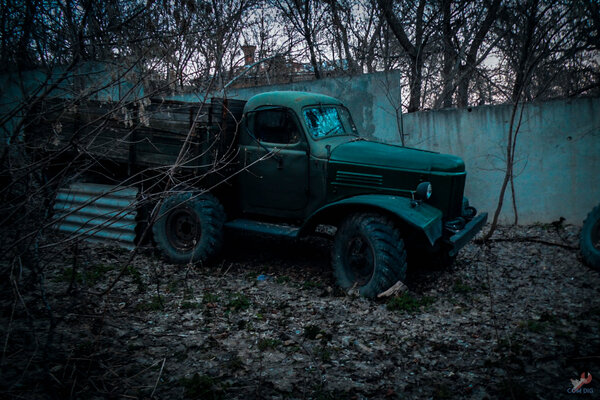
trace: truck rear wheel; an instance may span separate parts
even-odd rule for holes
[[[392,221],[381,215],[368,213],[352,215],[344,221],[338,230],[335,237],[332,252],[333,269],[338,285],[344,288],[357,287],[361,295],[367,297],[375,297],[380,293],[386,290],[398,281],[405,278],[407,264],[404,243],[399,230]]]
[[[223,243],[223,227],[225,216],[222,206],[216,198],[209,194],[203,194],[195,197],[193,193],[183,193],[166,198],[160,209],[158,218],[153,225],[153,236],[157,246],[167,260],[174,263],[182,264],[192,262],[203,262],[217,254]]]
[[[580,250],[583,258],[586,264],[595,269],[600,270],[600,205],[598,205],[589,213],[582,227],[580,239]]]

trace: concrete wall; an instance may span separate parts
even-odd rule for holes
[[[581,224],[586,215],[600,200],[600,98],[582,98],[528,104],[524,106],[520,129],[517,137],[515,190],[520,223],[550,222],[564,216],[568,223]],[[512,105],[502,105],[420,112],[402,115],[402,124],[407,146],[420,148],[458,155],[465,160],[468,172],[466,194],[474,206],[481,210],[493,213],[496,207],[505,168],[506,143],[512,109]],[[361,133],[379,140],[399,143],[401,129],[394,111],[399,103],[399,75],[379,73],[352,78],[325,79],[318,81],[228,91],[228,96],[245,99],[255,94],[270,90],[300,90],[327,94],[342,99],[350,109]],[[511,224],[513,217],[509,185],[500,221]]]
[[[524,106],[521,125],[517,138],[515,162],[515,190],[520,223],[550,222],[564,216],[568,223],[580,224],[590,210],[600,202],[600,98],[582,98],[528,104]],[[404,116],[404,129],[408,139],[407,145],[460,155],[465,161],[468,173],[466,194],[477,208],[491,212],[495,210],[504,173],[506,156],[506,143],[512,109],[512,105],[501,105],[414,113]],[[509,186],[501,218],[502,222],[513,222],[513,216]]]
[[[80,97],[93,100],[106,101],[132,101],[143,96],[143,88],[141,79],[137,75],[136,70],[127,72],[124,67],[105,63],[88,62],[80,64],[64,77],[64,68],[58,67],[51,71],[34,70],[0,75],[0,135],[0,147],[12,137],[15,130],[22,121],[25,113],[21,112],[15,114],[13,110],[20,110],[22,105],[30,101],[30,97],[42,95],[49,88],[56,86],[48,93],[48,97],[57,97],[70,99]],[[4,116],[15,115],[6,121],[3,120]]]

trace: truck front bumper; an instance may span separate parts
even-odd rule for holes
[[[487,220],[488,212],[484,212],[475,217],[464,226],[464,228],[448,238],[451,248],[449,254],[451,257],[456,255],[461,248],[463,247],[480,231]]]

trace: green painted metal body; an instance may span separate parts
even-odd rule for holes
[[[259,219],[264,217],[294,220],[302,227],[300,234],[309,232],[319,223],[335,222],[356,210],[375,210],[389,214],[410,227],[425,234],[431,246],[443,236],[443,221],[461,216],[466,172],[464,163],[459,157],[366,140],[353,133],[333,135],[315,138],[310,132],[309,122],[303,113],[309,108],[344,107],[339,100],[327,96],[300,92],[272,92],[253,96],[244,107],[245,118],[262,110],[281,109],[294,115],[294,121],[303,135],[294,143],[274,143],[258,140],[256,131],[241,122],[239,162],[247,169],[237,177],[241,212]],[[433,196],[424,203],[416,203],[411,199],[419,182],[432,182]]]

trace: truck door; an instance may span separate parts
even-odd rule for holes
[[[308,198],[308,146],[306,139],[299,126],[296,116],[291,110],[283,108],[269,108],[248,113],[242,124],[242,130],[240,138],[240,164],[246,168],[239,176],[240,197],[243,211],[288,218],[302,217]]]

